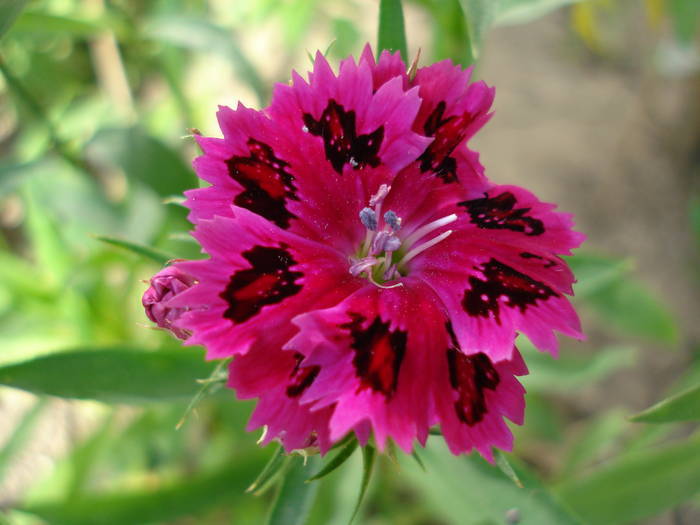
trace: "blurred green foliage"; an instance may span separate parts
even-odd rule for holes
[[[601,347],[564,348],[558,362],[537,354],[527,341],[520,342],[529,364],[527,426],[516,429],[516,453],[498,469],[475,456],[452,458],[438,436],[413,457],[374,456],[371,449],[364,450],[364,462],[350,443],[323,460],[278,457],[271,447],[262,451],[244,430],[251,403],[236,402],[228,391],[210,395],[221,382],[197,349],[183,348],[169,336],[146,328],[140,301],[144,280],[170,257],[199,258],[198,247],[186,236],[189,226],[177,195],[197,183],[188,161],[197,154],[189,128],[212,129],[215,103],[233,104],[235,92],[251,104],[266,105],[274,80],[287,80],[290,62],[303,67],[311,35],[336,58],[358,52],[368,36],[362,2],[332,3],[309,0],[239,2],[167,1],[1,0],[0,5],[0,151],[0,328],[4,337],[0,361],[0,383],[37,394],[0,449],[0,486],[56,401],[49,396],[97,401],[70,404],[75,414],[90,414],[92,423],[49,473],[33,479],[28,489],[0,496],[1,519],[13,524],[264,523],[345,524],[356,509],[360,487],[367,492],[356,522],[381,524],[498,523],[546,524],[634,522],[673,507],[700,493],[698,436],[657,446],[679,432],[677,426],[630,424],[619,406],[599,414],[572,415],[563,410],[561,400],[573,398],[634,363],[637,343],[650,341],[672,349],[679,339],[676,321],[636,277],[629,262],[583,253],[569,260],[580,280],[576,287],[578,306],[612,344]],[[432,22],[433,58],[451,57],[465,64],[476,58],[489,26],[531,20],[571,0],[415,0],[409,7],[423,10]],[[639,420],[675,422],[699,413],[696,363],[679,383],[693,389],[650,410]],[[670,0],[659,8],[685,42],[695,34],[694,1]],[[260,483],[281,482],[277,490],[255,496],[244,493],[271,457],[275,460]],[[392,16],[379,30],[388,46],[404,46]],[[270,38],[279,57],[253,52]],[[187,404],[196,396],[204,398],[190,411]],[[321,481],[302,482],[322,470]],[[390,14],[401,2],[385,2]],[[590,9],[588,1],[574,9]]]

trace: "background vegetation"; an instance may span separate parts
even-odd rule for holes
[[[700,513],[700,353],[690,313],[660,294],[657,283],[635,271],[635,260],[624,252],[596,253],[596,235],[605,236],[607,224],[590,233],[593,245],[570,260],[578,279],[575,297],[591,340],[583,345],[566,343],[559,361],[537,354],[526,341],[519,342],[530,366],[526,425],[516,429],[516,451],[495,468],[476,456],[452,458],[437,436],[415,457],[379,457],[371,480],[363,479],[362,455],[357,451],[342,467],[315,483],[301,483],[329,460],[292,458],[286,465],[288,476],[261,480],[257,495],[244,493],[276,451],[256,447],[256,436],[243,431],[251,406],[221,387],[221,370],[164,333],[149,329],[139,301],[147,279],[170,257],[200,257],[179,202],[181,191],[197,184],[189,162],[197,154],[189,129],[215,134],[215,104],[266,106],[274,81],[287,81],[291,68],[308,69],[307,50],[324,49],[335,60],[360,51],[365,41],[376,42],[378,2],[301,0],[238,2],[191,0],[37,0],[28,2],[1,0],[0,9],[0,383],[0,505],[0,524],[265,523],[345,524],[353,513],[361,486],[368,488],[356,523],[407,525],[486,523],[558,524],[698,523]],[[410,57],[421,46],[424,63],[448,57],[466,65],[487,55],[493,38],[545,16],[548,24],[567,33],[571,61],[593,72],[597,66],[623,70],[639,63],[665,84],[683,80],[689,88],[679,101],[699,99],[698,0],[586,0],[416,0],[405,3]],[[680,134],[670,134],[673,145],[659,154],[679,159],[685,201],[676,203],[694,246],[676,248],[695,255],[700,232],[698,121],[689,103]],[[617,402],[619,378],[645,394],[635,403]],[[697,259],[688,259],[681,286],[697,290]],[[630,51],[625,39],[630,30],[645,34],[647,47]],[[631,420],[630,416],[655,400],[681,393]],[[293,507],[269,510],[276,493]],[[397,37],[389,23],[381,38],[392,44]],[[561,184],[577,175],[562,169]],[[400,2],[383,2],[389,10]]]

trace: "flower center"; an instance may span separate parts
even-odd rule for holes
[[[363,274],[371,282],[381,288],[392,288],[404,285],[400,282],[386,285],[384,283],[397,280],[406,273],[406,264],[416,256],[447,238],[453,230],[445,231],[425,241],[422,240],[434,231],[456,220],[457,214],[451,214],[421,226],[404,238],[401,233],[402,219],[394,211],[388,210],[382,216],[382,205],[392,187],[382,184],[377,192],[370,198],[369,205],[359,212],[359,219],[366,229],[366,237],[356,256],[351,258],[350,273],[355,276]]]

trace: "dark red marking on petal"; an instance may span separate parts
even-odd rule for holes
[[[456,348],[449,348],[446,353],[451,387],[457,392],[458,398],[454,404],[455,411],[459,420],[468,425],[472,426],[482,421],[488,410],[485,397],[485,389],[495,390],[500,382],[500,377],[488,356],[484,352],[471,355],[466,355]]]
[[[349,331],[353,341],[350,346],[355,350],[353,361],[357,376],[360,380],[359,392],[366,388],[382,393],[387,399],[391,398],[396,391],[400,368],[406,350],[407,338],[407,332],[399,330],[389,331],[389,323],[383,323],[378,316],[367,328],[361,327],[366,318],[358,314],[350,313],[352,321],[339,326]]]
[[[274,247],[255,246],[250,250],[242,253],[243,257],[251,263],[251,268],[239,270],[232,275],[226,289],[219,295],[229,305],[224,313],[224,317],[236,323],[242,323],[257,314],[264,306],[278,303],[302,290],[302,285],[296,284],[296,280],[304,275],[300,272],[289,269],[297,264],[283,244],[280,248]]]
[[[271,147],[263,142],[250,138],[247,143],[250,152],[250,156],[235,156],[226,161],[229,175],[244,187],[243,191],[234,198],[234,204],[247,209],[273,222],[282,228],[288,228],[290,220],[296,217],[286,209],[286,199],[298,200],[295,194],[294,176],[287,171],[288,163],[276,157]]]
[[[468,125],[473,121],[474,117],[468,111],[461,115],[457,115],[444,118],[446,103],[441,100],[428,117],[423,127],[425,135],[429,137],[435,137],[433,141],[419,158],[421,171],[425,172],[431,170],[446,183],[458,182],[456,159],[450,156],[455,149],[464,139]]]
[[[557,263],[551,259],[527,252],[523,252],[519,254],[521,258],[528,259],[535,259],[543,262],[544,263],[543,267],[547,269],[557,266]]]
[[[376,168],[380,163],[378,155],[384,136],[384,127],[381,126],[371,133],[357,136],[356,115],[353,110],[347,111],[332,98],[318,121],[310,114],[303,114],[303,121],[309,133],[323,138],[326,156],[337,173],[342,174],[344,165],[350,163],[356,170],[369,165]]]
[[[510,192],[505,192],[492,198],[485,192],[485,197],[461,202],[457,204],[464,207],[471,217],[471,223],[476,224],[479,228],[488,229],[505,229],[524,233],[529,236],[535,236],[543,234],[545,230],[543,221],[527,215],[531,208],[515,208],[517,201],[515,196]]]
[[[536,304],[537,300],[545,300],[550,297],[558,295],[550,287],[492,258],[489,262],[482,265],[481,270],[484,276],[483,280],[473,276],[469,278],[470,288],[465,291],[462,306],[467,313],[472,316],[488,317],[492,316],[500,324],[500,306],[502,302],[509,307],[518,308],[522,314],[528,306]]]
[[[321,368],[319,365],[307,366],[301,366],[304,356],[300,353],[294,353],[295,365],[290,375],[292,382],[287,386],[286,393],[288,397],[292,398],[299,397],[313,382],[319,373]]]

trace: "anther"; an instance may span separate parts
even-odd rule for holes
[[[359,212],[359,217],[362,224],[369,230],[374,231],[378,228],[377,217],[375,212],[372,208],[366,207]]]
[[[390,210],[384,214],[384,220],[389,227],[395,232],[399,231],[401,227],[402,220],[397,215],[394,211]]]
[[[385,252],[392,252],[398,250],[401,245],[400,239],[391,233],[386,231],[380,231],[375,236],[372,242],[370,255],[376,255]]]

